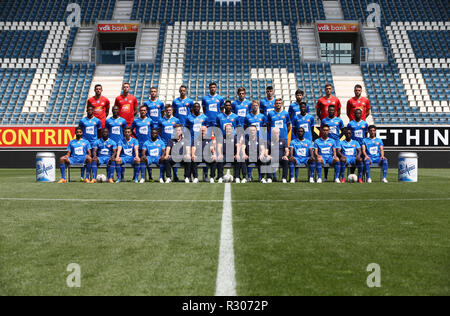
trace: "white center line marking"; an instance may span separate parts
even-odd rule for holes
[[[231,186],[228,182],[225,186],[221,231],[219,258],[218,271],[216,285],[216,296],[237,296],[236,287],[234,253],[233,238],[232,214]]]

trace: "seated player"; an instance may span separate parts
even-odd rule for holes
[[[202,137],[197,137],[194,141],[192,148],[192,167],[193,183],[198,183],[198,165],[203,162],[206,163],[208,169],[210,169],[210,183],[215,183],[214,177],[215,179],[217,165],[216,158],[216,153],[214,143],[212,139],[208,137],[208,128],[202,125],[201,129]]]
[[[266,168],[267,179],[267,183],[272,183],[273,171],[269,172],[272,167],[277,164],[281,165],[282,169],[282,182],[287,183],[288,170],[289,158],[289,148],[287,139],[280,137],[280,128],[276,127],[272,129],[271,135],[271,139],[265,154],[265,161],[270,164],[270,168],[268,165]],[[260,182],[265,183],[264,179]],[[276,110],[270,113],[276,113]]]
[[[91,104],[87,104],[87,116],[79,122],[79,127],[81,127],[83,132],[83,139],[87,140],[90,144],[92,149],[94,144],[100,136],[100,132],[102,127],[100,120],[94,116],[94,106]],[[85,179],[84,172],[85,174],[85,169],[83,166],[81,169],[81,178],[83,182]],[[89,172],[86,176],[87,179],[91,178]],[[92,150],[91,153],[92,155]]]
[[[132,135],[132,131],[131,127],[126,127],[124,133],[125,137],[119,142],[117,151],[116,160],[116,170],[118,177],[117,183],[124,180],[125,169],[124,164],[133,164],[134,170],[134,174],[133,179],[136,183],[138,182],[139,170],[140,159],[139,158],[139,144],[137,139],[131,137]]]
[[[106,128],[101,130],[102,138],[99,139],[94,143],[93,152],[92,166],[93,176],[91,183],[96,183],[98,165],[107,165],[107,176],[109,183],[114,183],[114,179],[115,161],[117,150],[117,144],[113,140],[109,139],[109,132]]]
[[[233,125],[229,124],[225,126],[225,133],[222,140],[217,139],[217,157],[218,179],[218,184],[223,182],[224,169],[225,163],[231,163],[234,171],[234,177],[237,177],[238,172],[237,168],[238,168],[236,160],[237,154],[238,145],[239,145],[238,137],[233,133]]]
[[[77,139],[71,140],[67,148],[67,154],[60,158],[60,162],[61,178],[58,183],[67,183],[65,174],[66,166],[73,164],[86,164],[88,174],[90,174],[92,161],[91,154],[91,148],[90,143],[86,140],[82,138],[83,133],[83,129],[81,127],[77,127],[75,133]],[[87,177],[82,180],[86,183],[90,183],[89,178]]]
[[[291,183],[295,183],[294,170],[295,167],[301,165],[308,165],[310,170],[310,183],[314,183],[315,160],[314,157],[314,148],[313,144],[310,140],[305,138],[305,130],[302,126],[297,129],[297,138],[291,141],[290,146],[290,155],[289,159],[290,161],[290,165]]]
[[[267,118],[264,114],[260,113],[260,107],[258,101],[252,101],[251,110],[251,111],[247,116],[245,120],[245,129],[249,128],[251,126],[255,126],[257,129],[257,136],[259,139],[262,128],[267,126]],[[252,181],[253,168],[248,167],[248,177],[249,181]],[[259,181],[262,179],[261,175],[261,171],[259,167],[258,169]]]
[[[348,128],[344,128],[344,134],[346,139],[340,142],[340,147],[337,148],[337,153],[340,158],[341,168],[340,175],[341,179],[341,183],[346,183],[345,174],[346,166],[353,167],[358,166],[358,182],[362,184],[363,161],[362,156],[362,152],[360,144],[356,141],[352,139],[352,130]]]
[[[388,167],[388,161],[384,155],[384,148],[383,141],[376,137],[376,126],[372,124],[369,128],[369,138],[364,139],[364,143],[362,147],[366,172],[367,179],[367,183],[372,183],[371,175],[370,170],[372,164],[379,164],[382,168],[383,175],[382,182],[384,183],[388,183],[387,177]]]
[[[318,176],[317,183],[322,183],[322,168],[324,164],[333,165],[335,170],[335,182],[340,183],[339,179],[340,171],[340,161],[337,156],[336,149],[336,141],[330,138],[329,139],[330,127],[326,124],[321,127],[321,137],[317,139],[314,143],[316,164],[316,168]]]
[[[141,150],[142,163],[141,164],[141,178],[140,183],[145,183],[145,168],[147,165],[147,169],[151,169],[151,164],[157,165],[160,169],[160,183],[164,183],[164,158],[166,147],[165,143],[160,139],[158,137],[159,130],[154,128],[151,131],[151,139],[145,142]],[[148,174],[151,174],[150,170]]]
[[[242,145],[243,149],[245,162],[245,166],[249,166],[249,164],[256,164],[260,177],[260,181],[262,180],[261,173],[261,168],[260,170],[261,165],[265,163],[264,159],[264,155],[266,148],[264,144],[260,140],[258,136],[258,131],[257,126],[253,125],[248,127],[248,132],[249,134],[245,137],[245,141]],[[248,181],[251,182],[252,180],[252,172],[253,168],[247,167],[248,173]],[[256,101],[256,107],[258,104]]]
[[[166,173],[166,184],[171,182],[172,173],[171,173],[173,165],[180,163],[184,168],[185,180],[186,184],[190,182],[189,178],[191,173],[191,146],[190,148],[191,141],[190,139],[186,139],[183,132],[183,128],[181,124],[177,124],[174,128],[175,132],[175,138],[170,140],[169,141],[166,147],[166,149],[164,161]]]

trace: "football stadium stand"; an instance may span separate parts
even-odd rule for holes
[[[218,83],[220,95],[235,100],[237,87],[244,86],[249,99],[259,99],[265,96],[265,86],[273,85],[277,96],[284,99],[286,107],[295,100],[294,92],[299,88],[304,90],[311,109],[322,95],[326,83],[340,85],[333,73],[333,65],[321,58],[319,36],[315,27],[316,21],[326,21],[327,17],[323,0],[182,0],[178,1],[154,0],[133,0],[129,19],[147,27],[159,28],[153,61],[139,62],[137,58],[126,59],[123,81],[131,82],[131,90],[141,104],[147,99],[151,86],[158,86],[161,99],[168,103],[178,96],[178,88],[182,83],[188,86],[190,97],[199,101],[208,91],[208,83],[214,81]],[[65,10],[71,2],[81,6],[81,27],[96,30],[96,23],[126,16],[114,10],[125,1],[107,0],[78,0],[44,1],[7,0],[0,2],[0,86],[0,125],[76,125],[84,115],[85,105],[93,86],[98,60],[72,63],[69,57],[79,28],[67,26],[65,21],[71,12]],[[373,108],[373,123],[381,125],[450,125],[450,116],[448,84],[450,79],[449,22],[450,3],[444,0],[376,0],[381,8],[381,26],[378,30],[381,47],[385,49],[384,60],[355,62],[361,70],[361,81]],[[346,21],[360,21],[360,32],[364,33],[370,0],[341,0],[330,6],[340,11]],[[307,47],[318,53],[307,58]],[[346,98],[341,101],[345,111]],[[90,47],[96,47],[93,39]]]

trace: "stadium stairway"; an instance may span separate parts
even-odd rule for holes
[[[344,19],[344,15],[339,1],[338,0],[334,0],[332,1],[323,1],[324,12],[327,20],[342,20]]]
[[[102,84],[103,88],[103,95],[108,98],[111,104],[111,108],[114,104],[115,98],[121,94],[121,90],[125,72],[125,65],[97,65],[89,92],[89,97],[94,96],[94,89],[96,84]]]
[[[126,20],[130,20],[133,8],[133,5],[134,1],[117,1],[115,5],[115,7],[113,15],[113,20],[121,20],[125,21]]]

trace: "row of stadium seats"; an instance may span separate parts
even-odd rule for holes
[[[178,1],[156,0],[135,0],[131,17],[132,20],[138,20],[148,23],[160,23],[176,21],[282,21],[286,24],[290,22],[306,22],[310,23],[316,20],[326,19],[325,18],[322,0],[306,0],[302,1],[290,0],[279,1],[265,0],[248,0],[228,1],[212,0],[182,0]]]
[[[81,9],[81,22],[94,23],[98,20],[109,20],[112,18],[116,0],[61,0],[55,1],[35,0],[31,1],[27,0],[2,0],[0,3],[0,21],[25,21],[30,22],[53,21],[64,21],[71,12],[66,12],[67,6],[71,3],[76,3],[80,5]]]

